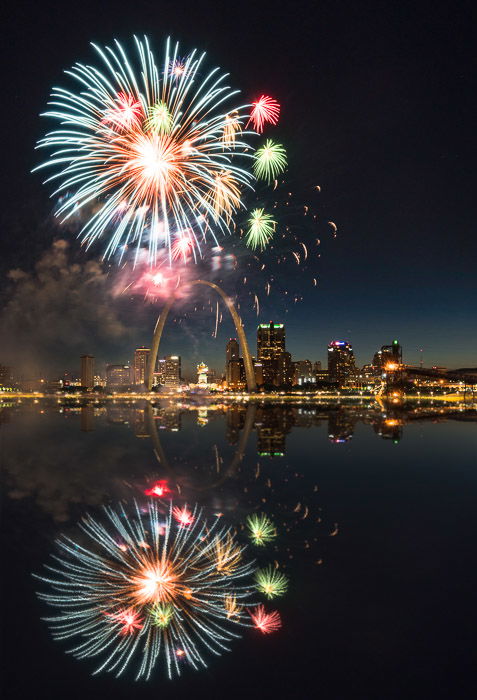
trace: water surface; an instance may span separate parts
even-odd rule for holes
[[[40,697],[55,698],[114,697],[194,697],[378,698],[441,697],[466,698],[474,672],[477,581],[474,538],[477,531],[477,416],[467,407],[425,406],[388,410],[376,405],[237,405],[128,402],[83,403],[48,400],[6,404],[0,407],[0,453],[3,486],[2,535],[4,557],[3,604],[6,698]],[[38,585],[30,574],[42,571],[60,531],[73,535],[84,512],[100,513],[102,504],[139,501],[156,479],[166,479],[179,501],[200,504],[206,513],[217,513],[239,529],[250,512],[266,512],[277,523],[279,535],[269,554],[290,576],[290,590],[278,605],[283,621],[283,630],[266,637],[250,629],[222,657],[213,657],[205,671],[187,671],[171,682],[159,670],[151,681],[135,683],[132,673],[118,679],[111,675],[92,676],[93,662],[77,660],[65,653],[68,645],[53,641],[43,618],[49,611],[34,595]]]

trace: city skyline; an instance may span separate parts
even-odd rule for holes
[[[477,326],[475,319],[477,240],[473,233],[472,201],[474,169],[468,145],[473,134],[471,74],[463,37],[456,52],[443,50],[468,31],[464,13],[448,13],[438,6],[430,10],[414,7],[367,12],[364,7],[351,9],[344,23],[328,7],[316,11],[332,30],[315,43],[310,36],[313,21],[303,23],[303,15],[261,8],[253,8],[272,31],[287,34],[291,43],[286,54],[270,56],[266,43],[256,42],[252,53],[242,41],[246,20],[242,15],[223,34],[209,25],[199,7],[192,9],[194,32],[189,28],[190,15],[179,7],[169,29],[178,39],[194,41],[198,30],[215,61],[233,69],[239,82],[255,84],[257,63],[263,67],[263,81],[282,100],[282,134],[295,145],[288,172],[299,205],[308,203],[315,185],[320,187],[316,202],[321,231],[319,249],[309,248],[317,268],[317,285],[292,267],[280,271],[280,286],[289,292],[286,299],[274,289],[268,296],[261,285],[259,319],[253,308],[253,298],[243,298],[241,312],[247,332],[258,321],[276,317],[288,325],[292,355],[326,361],[326,344],[337,337],[351,343],[363,365],[385,338],[399,337],[409,362],[417,363],[423,347],[425,365],[476,366]],[[4,224],[2,230],[0,342],[5,365],[25,354],[25,365],[35,360],[72,363],[79,353],[90,352],[113,363],[132,361],[132,346],[148,345],[161,303],[146,307],[140,294],[132,301],[113,294],[109,267],[84,284],[73,269],[100,260],[100,249],[78,251],[74,232],[62,227],[51,217],[51,203],[39,177],[28,173],[37,164],[34,146],[40,128],[37,114],[43,111],[52,76],[60,76],[61,66],[88,56],[91,25],[87,2],[75,19],[75,33],[65,12],[58,20],[62,29],[52,43],[49,13],[34,7],[31,27],[26,27],[6,79],[6,91],[17,96],[4,118],[23,125],[22,138],[6,142],[4,152],[6,170]],[[232,334],[226,318],[219,326],[216,345],[210,336],[214,321],[205,312],[202,318],[174,323],[168,331],[164,355],[179,351],[190,368],[205,356],[213,367],[221,356],[222,339]],[[96,38],[143,33],[153,10],[149,9],[131,25],[130,16],[116,11]],[[61,265],[65,273],[59,277],[57,256],[50,243],[62,237],[70,243]],[[400,12],[406,17],[406,35],[391,30]],[[360,69],[346,59],[353,51],[361,57]],[[432,26],[443,41],[438,52],[432,37]],[[240,275],[236,275],[226,291],[233,296]],[[48,317],[50,329],[39,328],[35,320]],[[17,91],[25,75],[30,75],[28,90]],[[236,44],[237,57],[229,59],[230,39]],[[32,65],[30,51],[45,58]],[[307,233],[303,240],[314,246],[315,236]],[[326,223],[337,222],[336,238]],[[229,237],[222,238],[221,245],[229,246]],[[34,272],[35,265],[41,265],[41,275]],[[98,305],[100,295],[108,301]],[[333,71],[318,68],[333,65]],[[372,15],[373,27],[365,20]]]

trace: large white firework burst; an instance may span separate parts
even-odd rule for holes
[[[185,58],[180,57],[179,46],[167,40],[162,61],[158,64],[147,39],[135,39],[135,52],[131,61],[120,43],[115,41],[113,48],[93,45],[101,60],[100,68],[79,63],[66,73],[76,81],[77,90],[54,87],[46,116],[58,120],[61,126],[48,134],[37,145],[52,151],[50,158],[38,167],[54,170],[48,181],[58,183],[53,196],[61,198],[57,214],[64,220],[79,213],[84,222],[80,235],[87,247],[100,238],[106,238],[105,257],[147,247],[151,264],[155,264],[159,248],[167,247],[171,261],[175,242],[186,230],[194,244],[190,252],[195,258],[201,254],[201,246],[209,236],[216,242],[216,232],[227,230],[235,213],[242,205],[241,195],[254,179],[249,167],[253,164],[254,150],[242,128],[249,115],[249,105],[236,105],[238,92],[227,85],[227,75],[216,68],[207,73],[204,69],[205,55],[193,51]]]

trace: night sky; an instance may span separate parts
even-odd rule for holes
[[[422,347],[424,365],[477,366],[476,275],[477,246],[471,204],[477,185],[472,147],[475,140],[475,97],[471,3],[319,2],[274,3],[160,2],[84,2],[78,3],[11,3],[4,32],[5,70],[2,78],[4,137],[2,147],[4,203],[2,209],[1,302],[11,304],[1,319],[0,362],[11,361],[13,313],[23,317],[27,294],[35,295],[34,281],[19,296],[7,272],[17,267],[29,273],[57,238],[70,239],[69,263],[85,263],[75,236],[54,226],[50,217],[52,206],[40,175],[29,173],[39,160],[33,146],[49,125],[38,116],[45,108],[51,86],[68,82],[61,72],[78,60],[94,60],[88,42],[109,43],[116,37],[126,44],[134,33],[149,35],[158,54],[168,33],[185,47],[207,50],[210,62],[231,72],[232,82],[246,93],[272,93],[282,104],[281,140],[285,143],[297,189],[305,193],[316,183],[323,189],[316,204],[321,220],[331,219],[338,225],[338,237],[324,236],[317,271],[319,285],[313,289],[309,277],[303,280],[303,301],[286,313],[280,298],[261,298],[261,317],[241,309],[253,348],[256,321],[280,320],[286,323],[288,344],[294,359],[326,360],[326,343],[337,338],[351,341],[360,364],[370,361],[376,349],[398,337],[404,348],[404,361],[418,363]],[[30,345],[41,363],[57,369],[76,366],[79,352],[92,352],[101,361],[126,361],[135,345],[148,344],[156,311],[137,300],[125,310],[120,299],[117,314],[127,332],[113,328],[98,335],[93,322],[84,330],[85,310],[81,311],[81,338],[73,340],[61,317],[23,319],[16,342]],[[207,312],[177,331],[173,326],[162,352],[180,352],[188,364],[203,359],[222,369],[225,343],[234,330],[228,322],[223,324],[216,341],[210,338],[213,321]]]

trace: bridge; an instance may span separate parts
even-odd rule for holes
[[[477,384],[477,369],[449,370],[442,371],[432,368],[425,368],[408,365],[403,365],[403,372],[406,376],[420,378],[418,377],[441,379],[453,382],[462,382],[466,385],[472,386]]]

